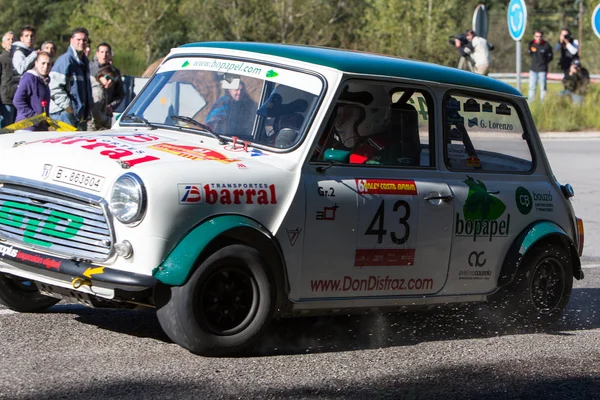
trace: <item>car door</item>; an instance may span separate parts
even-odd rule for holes
[[[445,130],[444,160],[447,171],[443,172],[454,196],[454,213],[453,240],[448,279],[444,294],[459,294],[490,293],[496,289],[499,275],[506,256],[517,237],[527,226],[537,220],[546,219],[555,207],[551,201],[535,201],[532,193],[548,193],[553,187],[548,181],[544,182],[534,172],[535,164],[530,141],[522,123],[517,105],[511,101],[495,95],[480,95],[458,91],[447,92],[444,100]]]
[[[385,83],[369,84],[350,81],[337,102],[336,109],[325,130],[330,136],[325,142],[323,154],[317,156],[304,172],[304,178],[307,206],[300,295],[302,299],[332,299],[383,296],[405,296],[434,294],[442,288],[446,280],[452,235],[452,196],[449,188],[435,168],[434,135],[432,116],[432,98],[426,90],[398,88],[394,85]],[[348,147],[347,143],[353,141],[352,136],[342,132],[344,121],[336,120],[337,107],[344,107],[358,99],[369,99],[362,113],[343,111],[337,115],[365,115],[378,107],[385,108],[391,112],[385,112],[386,124],[369,123],[360,128],[365,119],[352,120],[348,125],[359,131],[353,144]],[[349,103],[343,97],[345,92],[352,99]],[[411,103],[422,107],[419,113]],[[390,96],[381,100],[376,96]],[[383,118],[383,112],[376,117]]]

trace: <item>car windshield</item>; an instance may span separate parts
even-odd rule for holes
[[[166,128],[187,128],[197,133],[247,141],[256,144],[283,149],[291,148],[301,141],[313,116],[317,102],[323,88],[323,81],[316,76],[278,67],[242,61],[234,61],[222,59],[196,57],[192,58],[172,58],[163,63],[152,79],[132,104],[121,121],[121,125],[140,124],[139,116],[154,126]]]

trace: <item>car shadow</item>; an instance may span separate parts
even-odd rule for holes
[[[537,333],[556,335],[568,335],[572,332],[600,328],[600,288],[580,288],[573,291],[570,303],[560,320],[545,328],[532,325],[528,326],[514,324],[500,318],[484,304],[454,309],[442,308],[425,312],[367,314],[318,317],[309,317],[275,320],[257,343],[242,355],[247,357],[335,352],[415,345],[424,342],[456,340]],[[48,312],[57,313],[77,314],[74,320],[100,328],[137,337],[150,338],[170,343],[171,341],[162,330],[153,310],[94,309],[72,304],[60,304],[51,308]]]

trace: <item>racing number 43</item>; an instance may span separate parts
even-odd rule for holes
[[[404,208],[404,216],[399,218],[399,224],[404,227],[404,235],[399,238],[396,231],[390,233],[390,238],[394,244],[403,244],[408,240],[410,233],[410,227],[407,221],[410,216],[410,208],[409,203],[403,200],[397,200],[393,207],[393,212],[398,212],[399,208]],[[383,237],[387,235],[387,231],[385,228],[385,200],[382,200],[379,207],[364,235],[377,235],[377,243],[382,243]]]

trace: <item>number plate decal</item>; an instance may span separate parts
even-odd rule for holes
[[[101,191],[106,178],[81,171],[63,167],[57,167],[52,175],[52,180],[79,187],[99,192]]]

